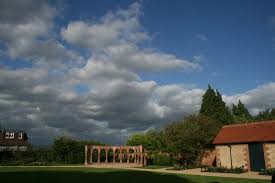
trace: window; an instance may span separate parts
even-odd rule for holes
[[[21,133],[19,133],[18,138],[18,139],[22,139],[23,138],[23,134]]]
[[[13,140],[14,136],[14,132],[13,132],[11,133],[10,134],[10,138],[12,138]]]
[[[9,138],[9,134],[10,136],[9,132],[6,132],[5,134],[5,138]]]

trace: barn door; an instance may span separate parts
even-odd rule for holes
[[[254,144],[249,144],[249,153],[250,161],[251,171],[258,171],[262,169],[265,169],[265,162],[264,157],[263,144],[259,143],[252,143]]]

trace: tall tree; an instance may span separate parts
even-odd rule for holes
[[[239,100],[238,104],[236,105],[233,104],[232,111],[233,116],[235,124],[236,123],[250,122],[254,120],[253,119],[251,115],[248,110],[243,103]]]
[[[233,120],[231,113],[228,107],[226,107],[225,103],[222,99],[222,96],[220,92],[216,90],[216,92],[209,84],[207,90],[203,96],[202,101],[200,112],[200,113],[208,116],[214,119],[223,124],[231,124]]]

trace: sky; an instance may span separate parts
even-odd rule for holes
[[[253,115],[261,111],[275,107],[275,2],[270,0],[220,1],[186,0],[158,1],[154,0],[132,1],[120,0],[116,1],[100,0],[88,1],[0,0],[0,119],[2,128],[16,130],[25,130],[33,144],[51,144],[56,137],[64,135],[84,140],[97,140],[111,144],[123,144],[132,134],[161,128],[172,121],[181,119],[185,116],[198,112],[203,94],[209,84],[223,94],[223,99],[229,107],[241,100]]]

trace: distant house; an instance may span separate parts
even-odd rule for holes
[[[243,166],[245,169],[253,171],[259,171],[260,169],[275,168],[275,121],[266,121],[264,122],[260,122],[225,126],[220,130],[213,143],[215,146],[216,162],[217,166],[231,168],[239,167]]]
[[[5,151],[3,150],[10,151],[26,151],[30,146],[30,144],[28,142],[28,138],[26,132],[21,131],[17,132],[16,131],[0,130],[0,151]]]

